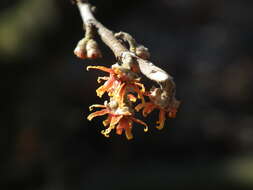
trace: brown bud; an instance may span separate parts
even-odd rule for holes
[[[136,48],[135,52],[137,56],[141,58],[146,60],[150,58],[150,54],[148,50],[148,48],[147,48],[142,45],[138,45]]]
[[[86,47],[87,57],[91,59],[97,58],[101,58],[102,56],[101,52],[96,41],[92,39],[91,39],[87,42]]]
[[[83,59],[87,58],[86,51],[86,39],[84,38],[80,40],[77,45],[75,49],[74,50],[74,54],[79,58]]]

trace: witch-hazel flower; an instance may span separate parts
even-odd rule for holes
[[[94,117],[100,116],[107,115],[107,119],[103,121],[103,125],[107,128],[106,129],[101,131],[101,132],[105,137],[109,137],[110,132],[115,129],[116,130],[116,134],[121,135],[124,131],[128,140],[132,139],[133,137],[132,132],[133,122],[139,123],[140,124],[144,126],[144,131],[146,132],[148,131],[148,127],[146,123],[140,120],[135,118],[133,114],[133,110],[129,110],[129,107],[125,106],[121,107],[120,108],[117,102],[111,99],[110,103],[105,102],[105,103],[106,104],[102,105],[95,104],[89,107],[90,111],[92,111],[94,107],[95,108],[103,108],[100,110],[92,113],[86,118],[91,121]]]

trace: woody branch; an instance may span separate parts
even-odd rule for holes
[[[91,6],[87,0],[76,0],[76,3],[79,9],[81,17],[83,21],[84,27],[86,31],[86,41],[87,39],[87,35],[90,39],[90,33],[93,33],[97,31],[98,34],[102,40],[113,52],[116,58],[123,66],[127,66],[137,64],[141,73],[151,80],[159,84],[159,88],[155,88],[153,96],[157,99],[156,103],[163,107],[167,107],[171,102],[174,96],[175,84],[172,77],[166,72],[149,61],[147,56],[140,56],[141,54],[138,55],[137,51],[138,47],[133,47],[133,45],[137,45],[134,40],[129,34],[120,32],[115,34],[98,21],[93,15]],[[128,41],[130,47],[129,51],[126,46],[122,43],[122,39],[124,41]],[[143,47],[144,51],[148,51],[142,46],[138,46],[141,48]],[[96,31],[93,30],[95,26]],[[134,48],[135,52],[132,51]]]

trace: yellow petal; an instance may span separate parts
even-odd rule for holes
[[[110,137],[109,134],[106,133],[105,130],[102,130],[101,133],[102,134],[106,137],[109,138]]]
[[[116,127],[114,126],[110,126],[106,129],[101,131],[101,132],[105,137],[109,137],[109,135],[111,131],[112,130]]]
[[[131,87],[135,93],[136,92],[138,94],[138,98],[141,99],[143,105],[144,103],[145,105],[145,100],[143,94],[143,93],[137,86],[133,85],[129,85],[129,87]]]
[[[110,124],[111,120],[111,115],[110,117],[109,115],[107,119],[103,121],[103,125],[106,126],[108,126]]]
[[[143,94],[145,91],[145,89],[144,84],[136,82],[134,83],[137,87],[138,86],[142,89],[140,90]]]
[[[102,80],[109,80],[109,77],[103,76],[105,77],[98,77],[97,82],[100,83],[101,83]]]
[[[128,94],[127,96],[130,101],[132,102],[136,102],[137,98],[132,94]]]

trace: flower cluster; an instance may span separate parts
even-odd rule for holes
[[[128,68],[118,64],[114,64],[111,68],[100,66],[88,66],[87,70],[91,69],[95,69],[107,72],[109,76],[98,77],[97,81],[100,83],[103,81],[105,83],[96,90],[97,96],[101,97],[105,94],[107,94],[109,98],[109,101],[105,101],[104,105],[97,104],[90,106],[90,112],[95,108],[100,108],[101,110],[92,113],[87,117],[89,121],[95,117],[100,116],[107,115],[107,118],[103,122],[105,129],[100,132],[106,137],[109,137],[110,132],[115,129],[117,134],[120,135],[124,132],[128,140],[133,138],[132,132],[133,124],[134,122],[140,124],[144,126],[144,131],[147,132],[148,131],[148,127],[146,123],[136,118],[135,117],[135,113],[140,111],[142,109],[143,116],[145,117],[155,109],[159,109],[159,120],[156,122],[160,125],[157,126],[158,129],[162,129],[164,125],[166,117],[166,113],[170,118],[174,118],[180,103],[175,99],[173,90],[171,90],[171,94],[165,93],[167,94],[163,95],[163,91],[159,88],[153,88],[152,87],[150,91],[146,91],[144,85],[140,82],[140,78],[137,72],[138,68],[134,67]],[[141,102],[137,106],[133,105],[138,102],[138,98]],[[145,97],[149,98],[149,102],[146,102]],[[163,103],[163,97],[167,101]],[[163,96],[170,96],[169,98]]]
[[[180,102],[175,99],[175,84],[172,77],[168,73],[149,61],[150,55],[148,48],[138,43],[130,34],[123,32],[114,33],[97,20],[93,15],[94,7],[89,4],[88,1],[76,0],[75,2],[79,9],[83,22],[85,33],[84,37],[77,43],[74,53],[79,59],[92,59],[101,58],[102,54],[96,41],[96,36],[99,36],[104,43],[106,45],[111,49],[118,63],[114,64],[109,68],[102,66],[88,66],[86,70],[94,69],[106,72],[109,75],[97,78],[98,83],[104,82],[96,91],[97,96],[101,98],[105,95],[108,99],[103,105],[99,104],[90,105],[90,112],[95,108],[100,109],[88,115],[87,119],[90,120],[98,116],[108,116],[103,122],[105,129],[100,132],[106,137],[109,137],[112,130],[115,130],[118,135],[125,134],[127,139],[131,139],[134,137],[132,136],[133,122],[144,126],[144,132],[148,132],[148,127],[146,123],[136,118],[136,113],[142,110],[143,117],[145,117],[155,109],[159,109],[159,118],[156,128],[161,129],[164,127],[165,121],[167,116],[171,118],[175,117],[180,104]],[[140,73],[152,81],[156,82],[159,87],[153,87],[148,91],[141,81]]]

